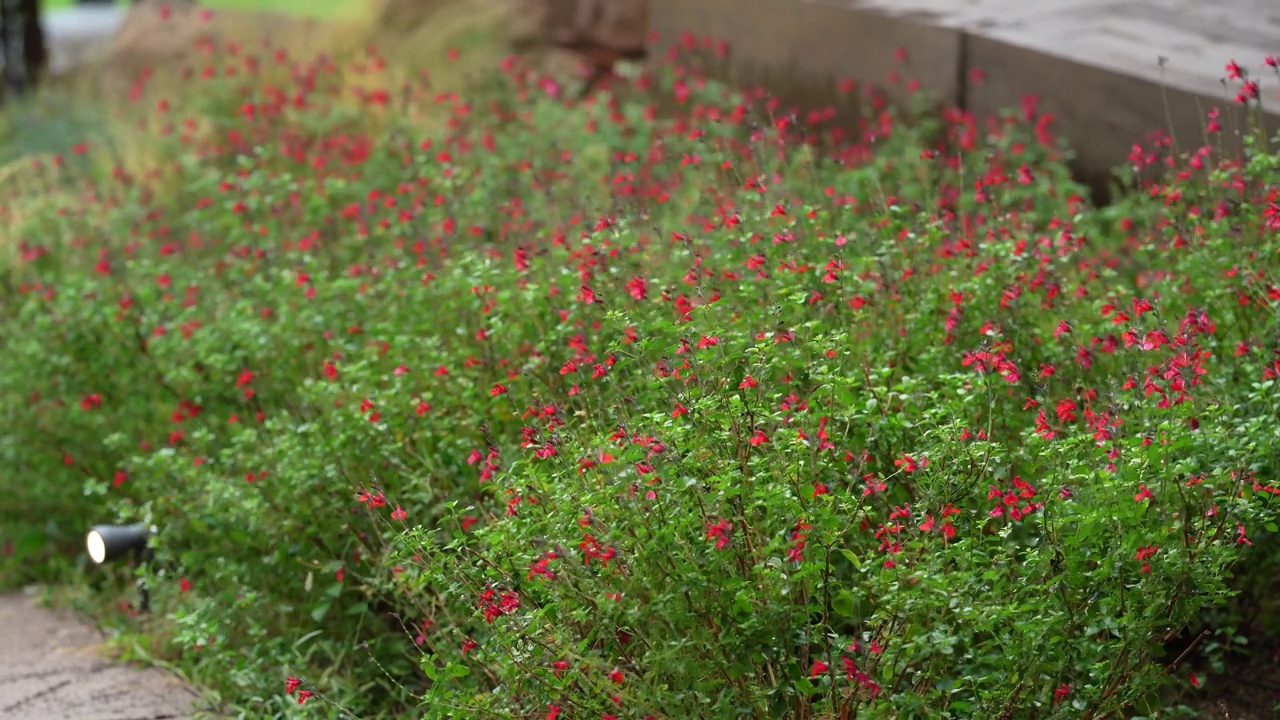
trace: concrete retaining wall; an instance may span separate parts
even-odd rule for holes
[[[1096,189],[1104,190],[1113,168],[1125,162],[1131,147],[1155,130],[1172,130],[1181,148],[1193,150],[1203,143],[1206,111],[1213,106],[1223,109],[1223,128],[1243,127],[1244,114],[1234,100],[1236,82],[1224,86],[1226,62],[1236,60],[1261,82],[1269,136],[1280,130],[1280,78],[1262,63],[1267,54],[1280,56],[1280,3],[1269,0],[1218,0],[1210,4],[1175,0],[823,0],[651,0],[650,25],[658,40],[651,57],[659,58],[686,33],[731,43],[726,63],[727,80],[742,86],[763,86],[789,106],[817,108],[838,100],[838,80],[849,77],[861,83],[880,83],[895,69],[917,80],[923,89],[980,117],[1019,106],[1025,95],[1039,95],[1041,109],[1056,116],[1055,130],[1077,150],[1076,173]],[[906,94],[902,88],[885,87],[890,99],[900,103]],[[1238,152],[1239,140],[1219,139],[1226,152]],[[909,57],[905,69],[895,56],[900,47]],[[968,81],[974,68],[985,76],[981,82]]]

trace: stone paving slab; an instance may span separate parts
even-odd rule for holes
[[[100,654],[102,635],[68,614],[41,609],[32,595],[0,595],[0,718],[7,720],[179,720],[189,718],[199,696],[176,677],[156,669],[140,669],[106,660]]]

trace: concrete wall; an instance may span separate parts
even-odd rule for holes
[[[942,100],[970,110],[980,117],[1018,106],[1028,93],[1040,96],[1040,109],[1056,116],[1055,130],[1076,149],[1076,174],[1102,192],[1115,166],[1124,163],[1132,145],[1158,129],[1172,130],[1183,149],[1196,149],[1203,141],[1207,108],[1221,107],[1224,128],[1244,126],[1243,113],[1221,81],[1227,60],[1237,60],[1261,81],[1271,110],[1265,119],[1272,137],[1280,127],[1280,95],[1275,94],[1280,82],[1261,62],[1268,51],[1280,55],[1280,3],[1267,0],[1217,0],[1209,14],[1174,0],[1133,0],[1127,3],[1093,0],[651,0],[650,27],[659,40],[649,56],[659,58],[686,33],[731,43],[723,74],[738,86],[764,86],[788,107],[816,108],[836,101],[838,80],[848,77],[862,83],[878,83],[898,69]],[[968,82],[969,72],[976,67],[984,73],[983,82]],[[901,103],[904,89],[888,87],[890,99]],[[895,58],[900,47],[909,57],[905,69]],[[1238,149],[1238,141],[1223,139],[1226,150]]]

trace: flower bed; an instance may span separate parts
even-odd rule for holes
[[[1124,199],[1091,208],[1034,101],[990,124],[953,112],[905,123],[868,94],[861,126],[837,130],[822,112],[794,116],[677,67],[587,100],[508,61],[497,85],[466,97],[388,78],[382,58],[293,60],[270,50],[222,53],[190,98],[154,97],[140,81],[136,99],[160,162],[147,173],[89,173],[96,148],[57,161],[42,202],[13,217],[3,302],[6,528],[57,512],[65,527],[109,513],[159,525],[153,647],[252,716],[601,717],[1110,717],[1157,712],[1190,671],[1163,647],[1229,599],[1231,571],[1245,558],[1256,578],[1270,574],[1277,470],[1277,160],[1258,140],[1246,165],[1223,164],[1209,146],[1181,155],[1166,143],[1136,150]],[[9,577],[63,551],[30,531],[9,548]]]

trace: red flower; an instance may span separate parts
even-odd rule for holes
[[[292,695],[299,686],[301,682],[300,678],[292,677],[288,677],[286,681],[286,694]]]
[[[398,503],[395,509],[391,514],[391,517],[393,520],[402,521],[407,517],[407,514]]]
[[[728,545],[730,541],[730,533],[732,529],[732,524],[723,519],[715,523],[708,523],[706,533],[707,539],[716,539],[715,548],[718,550],[722,549]]]
[[[927,467],[928,463],[927,458],[923,458],[919,461],[907,454],[903,454],[901,458],[894,460],[895,467],[901,468],[903,472],[910,473],[922,468]]]
[[[820,660],[813,663],[810,673],[810,679],[824,674],[828,671],[829,667],[827,663]]]
[[[1238,524],[1237,527],[1238,532],[1237,545],[1244,544],[1251,546],[1254,544],[1246,536],[1246,528],[1243,524]]]
[[[644,300],[647,296],[647,282],[643,277],[635,276],[627,283],[626,288],[629,294],[636,300]]]
[[[184,593],[189,592],[192,588],[192,584],[188,578],[184,577],[179,580],[180,592]]]
[[[1244,83],[1236,97],[1235,101],[1240,104],[1247,104],[1249,100],[1257,100],[1260,95],[1260,89],[1257,81],[1250,80]]]

